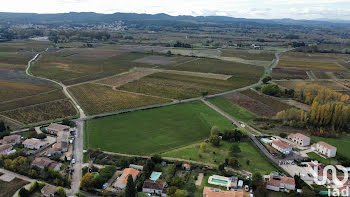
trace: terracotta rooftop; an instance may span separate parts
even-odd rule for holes
[[[294,178],[282,176],[270,175],[270,178],[268,182],[267,181],[267,185],[271,185],[276,187],[280,187],[280,185],[281,183],[291,185],[295,185],[295,181]]]
[[[57,133],[57,140],[62,140],[60,139],[67,140],[68,140],[70,134],[67,132],[61,132],[63,131]]]
[[[56,162],[48,158],[44,157],[38,157],[36,158],[32,161],[32,165],[34,165],[42,168],[47,167],[53,163],[54,163]]]
[[[233,190],[225,191],[215,188],[208,187],[204,187],[203,192],[203,197],[243,197],[243,191],[237,191]]]
[[[296,138],[301,139],[305,140],[303,139],[308,139],[309,137],[304,135],[300,133],[296,133],[294,134],[289,135],[291,136],[292,135],[291,139],[292,138]]]
[[[52,147],[56,149],[60,149],[58,150],[65,148],[69,147],[68,146],[68,143],[66,142],[57,142],[59,143],[55,143]]]
[[[155,180],[157,181],[149,180],[149,179],[145,181],[143,185],[143,189],[144,188],[155,190],[163,190],[167,185],[166,181],[160,180]]]
[[[5,145],[0,145],[0,152],[2,152],[10,148],[11,148],[13,147],[9,144],[3,144]]]
[[[277,139],[278,140],[275,140],[271,143],[274,144],[279,147],[283,149],[292,148],[290,147],[292,146],[287,143],[281,140]]]
[[[30,145],[39,146],[43,144],[44,143],[46,143],[44,141],[39,139],[33,138],[29,139],[26,139],[23,143],[23,144]]]
[[[70,127],[68,126],[55,123],[53,123],[49,125],[48,128],[49,130],[60,131],[67,130],[65,129],[70,129]]]
[[[126,185],[127,181],[127,180],[130,174],[133,178],[134,178],[138,176],[138,175],[142,173],[141,172],[135,169],[131,168],[125,168],[123,171],[122,175],[118,178],[115,184],[115,185],[119,184]]]
[[[324,147],[328,149],[335,149],[335,147],[326,143],[322,141],[320,141],[316,144],[320,144],[319,145]]]

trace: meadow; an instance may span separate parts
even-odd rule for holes
[[[68,99],[63,99],[65,100],[60,100],[28,106],[29,107],[18,108],[13,110],[2,112],[0,114],[20,122],[26,124],[31,124],[52,120],[61,119],[66,117],[75,116],[77,115],[77,111],[73,105]]]
[[[97,84],[87,83],[82,85],[72,86],[67,89],[73,94],[73,95],[84,110],[89,115],[102,113],[116,111],[144,106],[169,102],[173,101],[169,99],[150,96],[117,90],[107,86]]]
[[[235,104],[231,102],[227,99],[223,97],[216,97],[208,99],[208,101],[216,106],[225,112],[233,117],[238,120],[247,121],[253,120],[258,117],[257,115],[240,106]]]
[[[209,137],[211,127],[215,125],[222,129],[232,128],[231,122],[207,106],[203,102],[196,102],[181,104],[141,111],[122,114],[95,119],[87,121],[84,137],[84,148],[100,148],[101,150],[120,153],[143,155],[148,155],[165,152],[201,141]]]
[[[186,75],[182,75],[167,73],[154,73],[154,74],[144,77],[140,79],[124,85],[117,89],[133,92],[141,93],[149,95],[153,95],[180,100],[185,99],[202,96],[202,93],[207,91],[209,94],[213,94],[228,91],[237,88],[231,80],[222,80],[191,76]]]
[[[276,170],[262,154],[249,142],[235,142],[231,143],[227,142],[222,142],[220,146],[216,147],[210,144],[211,143],[207,144],[207,151],[200,151],[200,144],[195,144],[163,153],[162,156],[167,157],[178,158],[206,163],[215,164],[219,165],[225,162],[225,159],[234,158],[238,160],[241,166],[239,169],[245,170],[254,173],[259,172],[264,174],[268,174]],[[242,152],[233,157],[230,153],[230,147],[234,144],[238,144]],[[248,166],[247,161],[250,161]]]

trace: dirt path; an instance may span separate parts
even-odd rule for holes
[[[308,74],[309,79],[313,81],[317,79],[317,78],[311,70],[307,70],[309,71],[306,71],[307,76]]]

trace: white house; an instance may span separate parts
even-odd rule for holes
[[[48,142],[45,140],[35,139],[37,138],[30,138],[32,139],[27,139],[21,144],[23,144],[25,148],[33,149],[37,149],[37,150],[48,145]]]
[[[145,181],[143,185],[142,192],[150,194],[157,194],[163,197],[165,197],[167,193],[167,185],[166,181],[158,180],[154,181],[149,179]]]
[[[266,189],[274,191],[284,191],[295,190],[295,182],[294,178],[286,177],[284,176],[270,175],[269,179],[266,184]]]
[[[272,140],[271,146],[276,149],[280,152],[284,154],[289,154],[292,150],[292,146],[289,144],[281,140],[277,139],[273,141]]]
[[[296,134],[290,134],[288,137],[288,139],[297,144],[300,146],[309,146],[310,144],[310,139],[309,137],[299,133],[294,133]]]
[[[324,156],[329,158],[337,156],[336,155],[337,148],[322,141],[321,141],[317,143],[312,145],[311,149],[318,153]]]

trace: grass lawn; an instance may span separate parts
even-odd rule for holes
[[[143,155],[150,155],[156,153],[160,153],[201,141],[209,136],[211,127],[215,125],[221,129],[232,128],[231,122],[201,102],[192,102],[153,109],[134,112],[101,118],[88,121],[86,131],[84,137],[84,148],[100,148],[101,150],[120,153]]]
[[[332,165],[333,162],[336,162],[336,159],[331,159],[333,158],[327,159],[326,159],[317,154],[318,153],[313,152],[310,152],[306,154],[313,160],[316,160],[326,165]]]
[[[0,56],[3,55],[10,55],[14,53],[12,52],[8,52],[0,51]]]
[[[224,162],[226,158],[232,157],[229,152],[230,147],[235,143],[222,142],[219,147],[215,147],[208,143],[207,151],[204,152],[200,151],[199,144],[196,144],[174,150],[168,152],[163,154],[162,156],[186,159],[195,161],[199,161],[205,163],[218,164],[218,165]],[[268,174],[272,171],[276,171],[276,169],[265,159],[263,155],[260,154],[250,142],[237,142],[242,152],[236,157],[239,162],[241,166],[241,169],[252,172],[252,173],[257,172]],[[251,163],[247,166],[247,160]]]
[[[222,97],[215,97],[207,100],[210,102],[221,109],[222,110],[236,119],[244,121],[248,121],[257,118],[257,115],[256,115],[245,109],[237,105]]]
[[[25,185],[29,183],[29,182],[16,178],[15,179],[9,182],[0,181],[0,197],[12,197],[15,192],[19,189]]]
[[[312,136],[311,139],[312,141],[316,142],[323,141],[327,143],[336,147],[337,149],[337,154],[339,153],[343,156],[350,159],[350,151],[349,153],[350,145],[350,137],[348,136],[343,136],[336,138],[325,138]]]

